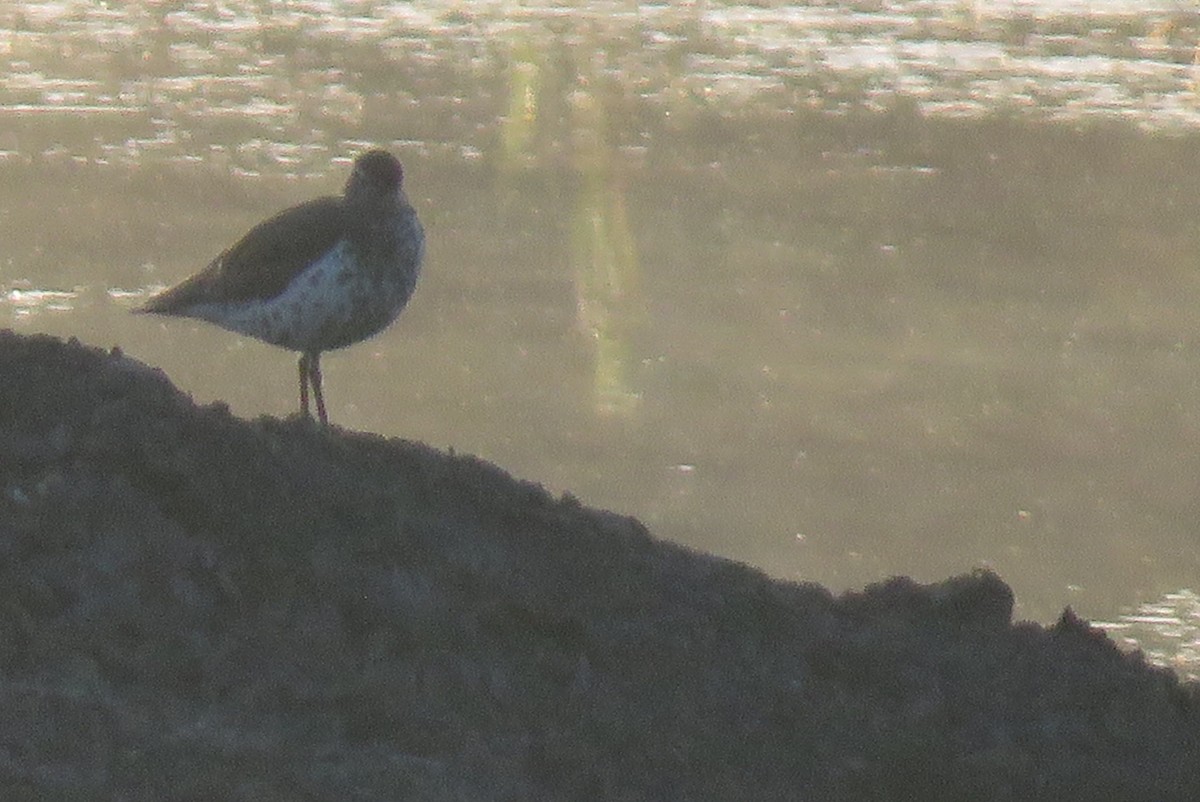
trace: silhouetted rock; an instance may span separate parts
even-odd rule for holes
[[[1200,800],[1200,693],[1120,650],[1068,610],[1053,628],[1011,623],[1012,592],[995,574],[979,572],[927,587],[898,578],[837,598],[821,587],[773,581],[751,568],[656,540],[635,520],[561,500],[482,461],[440,453],[419,444],[320,428],[302,419],[241,421],[219,405],[197,408],[158,372],[123,356],[49,338],[0,334],[0,799],[448,799]]]

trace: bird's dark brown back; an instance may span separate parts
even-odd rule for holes
[[[285,289],[293,277],[332,248],[346,232],[345,212],[340,198],[330,196],[318,198],[285,210],[254,227],[237,242],[211,262],[204,270],[148,302],[142,311],[167,314],[183,311],[192,304],[263,300],[277,296]]]

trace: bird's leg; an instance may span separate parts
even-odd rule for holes
[[[303,416],[310,417],[308,393],[309,369],[308,364],[309,356],[306,352],[300,355],[298,366],[299,370],[299,380],[300,402],[301,409]]]
[[[309,387],[311,384],[319,421],[326,426],[328,422],[323,396],[322,379],[319,363],[320,352],[306,352],[301,355],[299,361],[300,398],[302,414],[307,417],[311,417],[309,406]]]
[[[328,425],[326,410],[323,398],[322,379],[319,363],[320,352],[313,352],[309,364],[309,373],[319,420],[324,425]]]

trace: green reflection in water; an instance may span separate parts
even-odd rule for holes
[[[542,72],[537,50],[532,41],[525,39],[516,43],[511,54],[509,101],[507,113],[501,124],[500,133],[501,152],[499,161],[502,170],[511,170],[528,161],[533,152],[535,130],[537,126]]]
[[[569,170],[549,170],[566,186],[560,187],[569,212],[569,255],[576,301],[576,325],[591,345],[593,409],[603,416],[630,416],[639,408],[641,396],[634,384],[632,336],[642,316],[639,261],[627,209],[623,159],[614,142],[610,127],[611,106],[620,92],[607,93],[595,65],[606,57],[602,45],[545,48],[529,37],[514,42],[510,55],[507,113],[500,124],[498,166],[500,196],[512,197],[518,171],[528,167],[554,167],[555,154],[565,149],[569,154]],[[565,120],[565,130],[554,130],[558,120]]]
[[[608,136],[606,103],[601,95],[581,89],[572,95],[573,165],[580,180],[571,222],[571,260],[574,267],[578,325],[595,343],[593,387],[596,410],[603,414],[630,415],[637,409],[641,397],[631,381],[631,333],[640,315],[640,269],[635,241],[630,227],[622,164]]]

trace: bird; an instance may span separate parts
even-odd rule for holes
[[[310,386],[321,425],[328,425],[320,365],[321,353],[355,344],[383,331],[399,316],[414,292],[425,252],[425,232],[403,189],[404,173],[400,160],[384,149],[371,149],[356,157],[341,196],[323,196],[289,208],[258,224],[196,274],[150,298],[137,312],[202,320],[298,353],[301,416],[311,419],[309,392]]]

